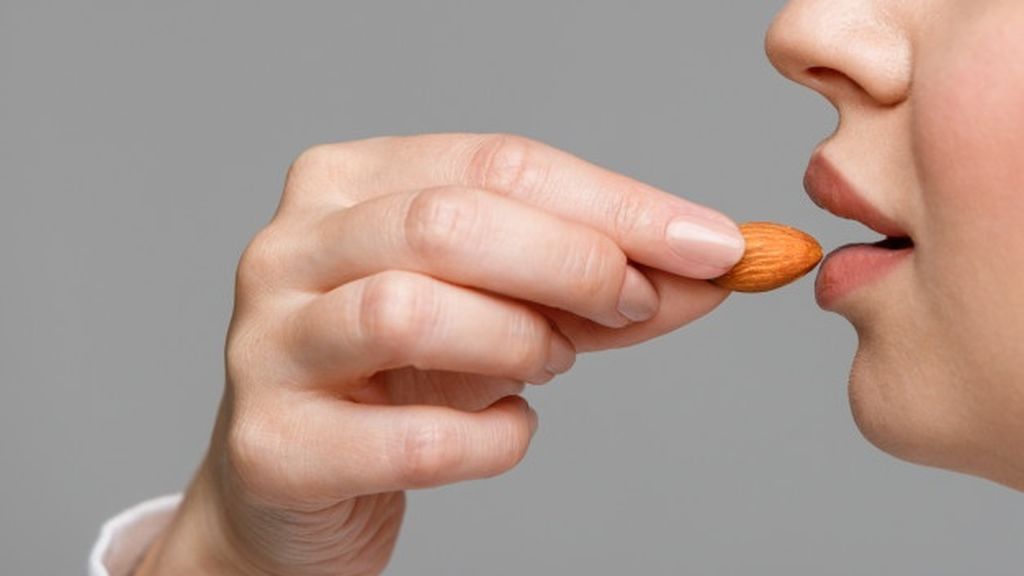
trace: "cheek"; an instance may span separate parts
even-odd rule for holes
[[[918,285],[927,318],[921,318],[921,328],[934,338],[928,341],[931,351],[940,351],[942,368],[934,385],[973,413],[974,424],[1001,422],[1011,427],[1020,420],[1024,403],[1024,231],[1024,95],[1024,3],[976,2],[976,14],[963,15],[922,45],[915,75],[912,128],[920,187],[919,210]],[[1021,433],[1020,423],[1013,430]]]
[[[920,204],[922,230],[919,254],[925,289],[933,299],[935,318],[948,319],[954,316],[967,343],[984,344],[987,349],[1005,345],[1008,340],[1024,343],[1024,172],[1020,168],[1024,163],[1024,7],[993,11],[966,20],[921,62],[915,86],[914,142],[922,193]]]
[[[1024,175],[1019,168],[1024,157],[1024,9],[1014,9],[1012,16],[988,12],[960,26],[922,59],[915,79],[914,102],[914,143],[923,193],[922,206],[928,235],[938,241],[967,241],[975,256],[984,260],[1019,254],[1024,245],[1018,226],[1024,213]],[[966,236],[954,237],[953,231]]]

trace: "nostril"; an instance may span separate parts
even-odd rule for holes
[[[898,2],[865,1],[833,2],[814,0],[794,0],[777,15],[766,33],[765,49],[771,62],[784,76],[819,92],[837,107],[851,101],[875,106],[892,107],[907,100],[913,71],[912,42],[913,30],[890,5]]]
[[[814,66],[804,69],[802,83],[819,92],[834,104],[845,99],[867,99],[876,104],[889,107],[898,105],[909,97],[909,83],[901,80],[888,81],[882,71],[873,70],[869,73],[862,71],[858,74],[844,72],[845,68],[837,68],[826,66]]]
[[[805,79],[804,84],[820,93],[834,104],[844,95],[859,94],[863,96],[869,96],[865,88],[848,75],[834,68],[825,66],[814,66],[804,69]]]
[[[848,82],[852,81],[848,76],[832,68],[821,66],[814,66],[806,69],[806,74],[811,77],[814,81],[824,84],[829,83],[834,83],[838,81],[844,81]]]

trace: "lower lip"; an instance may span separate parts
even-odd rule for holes
[[[815,284],[815,294],[818,305],[825,310],[834,310],[837,303],[844,297],[857,289],[880,279],[890,272],[913,252],[912,246],[894,250],[867,244],[853,244],[838,249],[829,254],[819,270]]]

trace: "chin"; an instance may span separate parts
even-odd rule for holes
[[[946,340],[950,331],[931,324],[931,318],[909,297],[890,297],[901,292],[899,282],[867,291],[842,303],[840,312],[856,328],[858,343],[848,382],[849,402],[853,418],[862,435],[873,445],[894,457],[913,463],[981,477],[1024,492],[1024,460],[1020,449],[1024,436],[1024,395],[1008,394],[1005,390],[1017,388],[1006,382],[1018,382],[1021,375],[1018,369],[998,371],[995,367],[1015,365],[1014,361],[997,356],[986,356],[977,351],[965,355],[963,342]]]
[[[905,340],[891,333],[886,337],[858,326],[858,349],[851,368],[848,386],[849,402],[853,418],[862,435],[876,447],[895,457],[912,463],[983,476],[979,465],[979,453],[968,417],[957,397],[957,383],[949,381],[953,374],[933,359],[919,357]]]

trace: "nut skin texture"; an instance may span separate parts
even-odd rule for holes
[[[805,275],[819,263],[823,255],[821,247],[813,237],[798,229],[770,222],[748,222],[738,226],[746,241],[746,248],[742,259],[726,274],[710,281],[715,284],[733,291],[750,293],[770,291],[790,283]]]

